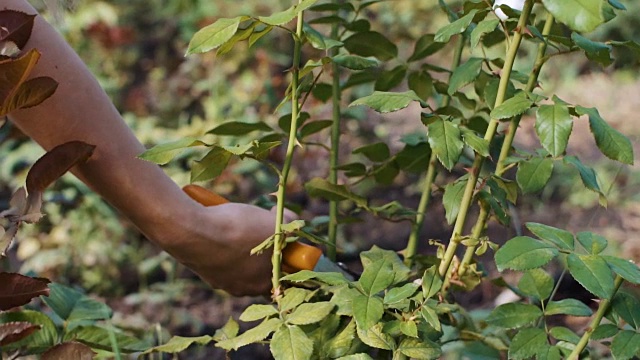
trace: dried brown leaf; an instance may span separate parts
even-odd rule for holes
[[[0,311],[9,309],[29,303],[34,298],[42,295],[47,296],[49,295],[49,291],[48,286],[49,280],[44,278],[34,278],[15,273],[0,272]]]
[[[6,41],[10,41],[16,44],[18,48],[23,49],[31,35],[34,22],[36,15],[30,15],[19,11],[11,10],[0,11],[0,42]]]
[[[76,342],[66,342],[55,346],[51,348],[42,355],[41,360],[93,360],[96,354],[92,349],[86,345]]]
[[[77,164],[87,161],[96,147],[81,141],[71,141],[66,143],[56,146],[36,161],[28,173],[26,181],[26,187],[30,198],[34,195],[41,193],[47,187],[70,169]],[[31,198],[29,201],[31,205]]]
[[[3,76],[3,78],[0,82],[0,118],[16,108],[9,107],[12,103],[11,99],[19,88],[21,84],[25,82],[34,67],[39,59],[40,54],[37,50],[33,49],[17,59],[11,59],[0,61],[0,72]]]
[[[6,107],[9,109],[20,109],[32,107],[38,105],[51,96],[57,88],[58,84],[56,81],[49,77],[38,77],[25,81],[27,82],[22,83],[10,100]]]
[[[4,257],[6,256],[6,252],[10,247],[17,233],[18,227],[18,222],[12,222],[8,228],[3,230],[2,237],[0,237],[0,258]]]
[[[41,328],[41,325],[32,324],[28,322],[10,322],[8,323],[0,324],[0,346],[4,346],[11,343],[19,341],[25,338]]]

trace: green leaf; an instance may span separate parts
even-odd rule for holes
[[[333,56],[332,61],[342,67],[347,68],[351,70],[363,70],[374,67],[378,66],[378,61],[360,56],[344,54]]]
[[[317,0],[303,0],[303,1],[283,11],[275,13],[269,16],[262,16],[257,18],[261,21],[266,24],[274,26],[279,26],[288,23],[294,19],[298,14],[300,12],[312,6]]]
[[[191,138],[185,138],[183,139],[163,144],[157,145],[147,150],[137,157],[141,159],[149,161],[158,164],[163,165],[167,163],[186,149],[186,148],[195,146],[206,145],[204,142]]]
[[[377,296],[371,296],[359,295],[354,298],[352,303],[353,307],[353,314],[357,324],[358,328],[368,329],[375,325],[382,317],[384,312],[384,307],[382,299]]]
[[[404,80],[407,71],[407,67],[403,65],[399,65],[388,71],[384,71],[378,74],[378,77],[373,88],[377,91],[388,91],[394,88],[400,84]]]
[[[359,291],[346,285],[342,285],[337,287],[333,292],[334,294],[330,301],[336,305],[336,314],[343,316],[353,316],[353,301],[356,297],[362,295]]]
[[[576,234],[577,241],[589,252],[594,255],[596,255],[600,253],[606,248],[608,244],[607,240],[603,237],[599,235],[595,234],[591,232],[580,232]]]
[[[537,321],[543,314],[541,310],[535,305],[520,303],[509,303],[500,305],[493,310],[486,319],[487,323],[491,325],[510,329],[522,327]]]
[[[293,309],[297,307],[305,301],[310,292],[310,291],[300,288],[290,288],[285,290],[284,296],[279,299],[278,302],[280,312],[285,312]]]
[[[190,55],[196,53],[203,53],[217,48],[229,40],[236,32],[241,22],[249,19],[249,16],[240,16],[233,18],[222,18],[196,32],[190,41],[186,55]]]
[[[634,296],[628,293],[624,292],[618,292],[614,297],[611,305],[613,310],[627,323],[635,329],[638,330],[640,329],[640,300]]]
[[[636,264],[631,261],[612,256],[602,256],[612,270],[623,278],[631,283],[636,284],[640,284],[640,268]]]
[[[58,340],[58,330],[52,320],[46,315],[40,312],[29,310],[22,310],[22,311],[0,312],[0,324],[4,324],[14,322],[25,322],[40,326],[41,328],[28,336],[19,341],[8,344],[2,346],[2,350],[7,351],[14,349],[26,348],[26,354],[38,354],[44,352],[55,345]]]
[[[603,9],[603,0],[542,0],[545,7],[558,21],[565,24],[575,31],[584,32],[590,32],[604,22]]]
[[[509,359],[519,360],[528,359],[534,357],[549,347],[546,334],[543,329],[535,328],[527,328],[519,331],[514,337],[509,347],[508,356]]]
[[[547,316],[563,314],[563,315],[578,316],[584,317],[585,316],[592,316],[592,310],[586,305],[580,301],[576,299],[564,299],[557,301],[550,301],[547,305],[545,309],[545,315]]]
[[[494,31],[500,22],[498,19],[485,19],[477,24],[471,33],[470,37],[471,45],[471,49],[473,49],[477,46],[481,39],[484,34]]]
[[[191,182],[205,181],[214,179],[220,175],[225,169],[233,154],[225,149],[217,146],[214,146],[202,159],[193,163],[191,170]]]
[[[261,304],[252,304],[243,311],[239,318],[241,321],[248,322],[260,320],[278,314],[277,309],[273,305]]]
[[[387,288],[387,287],[393,283],[394,277],[392,264],[384,259],[380,259],[366,266],[358,282],[358,283],[366,295],[372,296]]]
[[[489,142],[483,138],[477,135],[474,131],[469,129],[465,127],[460,127],[461,132],[465,143],[472,148],[475,152],[484,157],[489,157]]]
[[[564,156],[564,162],[572,165],[577,168],[581,178],[583,185],[589,190],[595,192],[599,194],[599,201],[601,205],[606,206],[607,201],[605,195],[601,190],[598,184],[597,177],[595,171],[591,168],[583,164],[577,157],[573,156]]]
[[[477,11],[476,9],[472,9],[468,14],[461,18],[439,29],[435,35],[434,41],[444,43],[449,42],[450,38],[454,35],[462,33],[470,26]]]
[[[190,337],[174,336],[167,342],[165,344],[153,347],[142,352],[141,355],[153,353],[163,353],[176,354],[181,352],[185,350],[192,345],[196,344],[199,345],[206,345],[213,341],[213,337],[206,335],[202,336],[196,337]]]
[[[363,343],[372,347],[381,349],[386,350],[391,350],[395,349],[395,342],[393,338],[389,335],[382,332],[383,325],[380,323],[378,323],[373,326],[369,328],[365,329],[358,326],[357,331],[358,336]]]
[[[343,356],[348,353],[351,349],[354,340],[356,335],[356,323],[352,318],[347,325],[336,335],[327,342],[326,342],[324,346],[323,351],[329,358],[337,358]]]
[[[415,92],[411,90],[406,92],[384,92],[376,91],[372,94],[356,100],[348,105],[351,106],[365,105],[378,112],[383,113],[393,112],[407,107],[412,101],[422,101]]]
[[[285,326],[280,327],[275,333],[270,344],[270,349],[275,359],[292,360],[308,360],[312,358],[314,342],[308,338],[304,331],[297,326]]]
[[[571,330],[565,327],[557,326],[559,327],[554,327],[550,329],[549,333],[554,339],[562,341],[566,341],[573,344],[577,344],[580,340],[579,336]]]
[[[406,284],[401,287],[396,287],[392,288],[385,294],[384,299],[384,304],[395,304],[400,302],[414,295],[419,287],[419,285],[412,282]]]
[[[439,42],[434,42],[434,34],[425,34],[416,41],[413,54],[407,59],[408,62],[412,62],[414,61],[421,60],[437,52],[445,46],[446,44]]]
[[[400,343],[398,347],[398,351],[404,355],[411,358],[420,359],[438,359],[442,355],[442,351],[441,347],[437,344],[427,339],[405,338]]]
[[[387,160],[390,156],[390,151],[388,146],[383,142],[380,142],[372,144],[366,145],[353,150],[352,154],[361,154],[365,156],[370,160],[376,162],[381,162]]]
[[[543,105],[538,108],[536,115],[535,129],[542,145],[553,157],[561,156],[565,152],[572,129],[573,125],[573,121],[567,106],[562,104],[557,104],[553,105]]]
[[[403,262],[395,252],[390,250],[384,250],[374,245],[370,250],[362,252],[360,254],[361,261],[364,269],[370,266],[376,261],[383,260],[391,264],[394,277],[392,285],[402,282],[408,279],[410,270]]]
[[[618,333],[613,339],[611,346],[611,351],[613,355],[616,360],[632,359],[640,350],[640,333],[628,330],[623,330]]]
[[[354,202],[359,206],[366,207],[367,203],[366,199],[351,192],[343,185],[337,185],[329,183],[327,180],[320,178],[314,178],[305,184],[305,188],[311,197],[322,197],[328,200],[338,201],[345,200],[349,200]]]
[[[342,273],[334,272],[316,272],[308,270],[302,270],[295,273],[286,276],[281,279],[287,281],[298,282],[302,282],[314,279],[320,282],[325,283],[329,285],[339,285],[344,284],[348,282]]]
[[[573,251],[575,247],[574,242],[574,236],[569,232],[565,230],[560,229],[546,225],[538,223],[530,222],[526,224],[527,229],[531,231],[535,235],[542,240],[550,242],[556,246],[561,249]]]
[[[423,306],[420,313],[425,321],[435,330],[439,332],[442,330],[442,326],[439,319],[438,315],[435,309],[432,308],[427,305],[426,305],[424,306]]]
[[[436,266],[432,266],[425,272],[422,278],[422,290],[424,298],[428,299],[440,292],[443,282],[439,275],[438,270]]]
[[[539,300],[546,300],[551,294],[553,290],[554,284],[553,278],[545,271],[539,268],[537,269],[532,269],[525,272],[518,283],[518,289],[527,295],[534,297]]]
[[[303,25],[303,32],[306,39],[313,48],[320,50],[328,50],[335,47],[339,47],[343,45],[343,43],[339,41],[326,37],[324,35],[313,28],[305,22]]]
[[[112,310],[107,305],[96,300],[92,299],[78,291],[60,284],[54,283],[49,284],[50,293],[48,297],[42,297],[43,301],[61,318],[66,321],[91,320],[103,320],[111,318],[112,314]]]
[[[236,350],[241,347],[249,344],[262,341],[282,325],[282,321],[277,318],[270,318],[257,326],[246,331],[242,334],[236,337],[230,339],[217,342],[215,346],[228,350]]]
[[[449,95],[453,95],[457,91],[464,86],[472,82],[479,76],[482,66],[484,59],[472,57],[463,64],[455,69],[451,75],[449,82],[448,90],[447,91]]]
[[[490,114],[492,119],[508,119],[518,115],[522,114],[534,105],[534,102],[529,98],[525,92],[520,92],[508,99],[498,106],[493,109]]]
[[[70,331],[65,334],[64,339],[66,341],[74,340],[85,344],[93,348],[109,351],[113,351],[112,345],[111,335],[115,336],[115,341],[117,344],[120,351],[126,353],[130,353],[148,350],[152,346],[145,341],[140,340],[136,338],[123,333],[114,329],[108,329],[97,326],[79,326]]]
[[[593,134],[597,145],[604,155],[614,160],[627,164],[632,165],[634,161],[633,149],[630,140],[622,134],[613,128],[603,120],[596,108],[585,108],[577,105],[576,110],[581,116],[588,113],[591,131]]]
[[[207,132],[216,135],[227,135],[238,136],[245,135],[254,131],[272,131],[273,129],[264,122],[259,122],[251,123],[236,121],[229,121],[231,122],[226,122]]]
[[[368,354],[362,353],[357,353],[359,354],[347,355],[339,358],[336,360],[373,360]]]
[[[518,236],[508,241],[496,252],[495,259],[498,270],[502,272],[506,269],[519,270],[527,270],[540,267],[546,264],[559,254],[557,249],[532,238],[524,236]]]
[[[519,163],[516,178],[518,184],[524,193],[531,193],[539,191],[546,185],[552,175],[554,164],[553,159],[547,158],[534,157],[530,159]]]
[[[611,271],[605,260],[601,257],[597,255],[582,255],[570,254],[567,259],[568,268],[572,276],[587,290],[602,299],[606,299],[610,298],[613,292],[613,285],[614,279]]]
[[[456,181],[456,182],[447,184],[444,191],[443,200],[444,205],[446,214],[447,223],[452,225],[457,218],[467,182],[465,181]]]
[[[333,120],[320,120],[316,121],[309,122],[303,125],[300,129],[300,139],[304,139],[306,137],[319,132],[324,129],[329,127],[333,124]]]
[[[586,38],[575,32],[571,33],[571,38],[577,46],[583,50],[589,60],[594,61],[606,67],[614,61],[611,57],[611,46],[599,42],[595,42],[587,38]]]
[[[336,306],[329,302],[316,302],[314,303],[304,303],[297,307],[291,315],[286,319],[287,323],[295,325],[305,325],[319,322],[328,316],[334,308]]]
[[[358,32],[352,35],[344,41],[344,46],[350,53],[366,57],[372,56],[382,61],[386,61],[395,58],[398,54],[398,49],[396,45],[379,32],[371,31],[365,31],[361,32]]]
[[[407,84],[410,90],[413,90],[423,101],[427,101],[433,93],[433,80],[427,71],[414,71],[409,73],[407,80]]]
[[[461,133],[459,127],[453,123],[439,118],[428,126],[428,138],[431,148],[445,168],[451,170],[458,160],[461,154],[464,144],[461,138]]]
[[[218,342],[236,337],[239,331],[239,325],[233,318],[229,318],[226,324],[221,328],[216,330],[213,336],[213,340]]]
[[[617,325],[613,324],[600,324],[594,331],[591,336],[592,341],[593,340],[601,340],[607,338],[609,338],[615,336],[620,330]]]

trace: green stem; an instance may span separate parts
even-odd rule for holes
[[[473,199],[474,192],[482,166],[485,158],[478,154],[476,154],[465,189],[459,211],[450,241],[439,267],[439,273],[442,278],[447,274],[452,263],[458,246],[461,240],[461,234],[464,229],[465,221]],[[527,22],[535,0],[526,0],[518,22],[518,25],[507,53],[499,84],[497,95],[494,108],[500,105],[504,102],[512,70]],[[489,143],[493,140],[499,121],[500,120],[492,118],[489,123],[484,137]]]
[[[512,119],[501,149],[495,172],[496,176],[502,176],[506,170],[505,162],[511,151],[516,132],[518,128],[521,117],[520,115]],[[547,48],[547,41],[538,44],[537,56],[525,90],[531,93],[537,85],[539,76],[541,69],[545,62],[545,55]],[[481,236],[489,217],[490,213],[488,205],[483,205],[475,225],[473,229],[472,238],[477,239]],[[475,252],[476,246],[469,246],[466,250],[458,271],[459,276],[463,276],[466,272]],[[545,24],[543,28],[542,35],[546,38],[550,33],[554,22],[554,18],[552,14],[548,12]]]
[[[341,113],[340,103],[341,99],[340,76],[340,67],[334,62],[332,65],[332,117],[330,163],[330,167],[329,182],[336,185],[338,181],[339,150],[340,143]],[[330,244],[327,248],[326,253],[329,259],[335,262],[336,258],[337,230],[338,230],[338,201],[330,201],[329,206],[329,217],[328,240]],[[331,30],[331,38],[335,40],[339,40],[339,28],[337,23],[333,23]],[[332,57],[338,54],[338,48],[333,48],[330,53]],[[334,3],[340,3],[342,0],[335,0]]]
[[[282,250],[285,244],[285,236],[282,231],[282,227],[284,218],[284,207],[286,187],[288,177],[291,167],[294,150],[297,143],[296,133],[299,114],[299,97],[298,93],[299,81],[299,70],[301,54],[301,45],[303,22],[303,13],[299,12],[297,19],[296,33],[294,37],[294,43],[291,86],[291,124],[290,128],[286,154],[283,167],[279,181],[277,195],[277,202],[274,251],[272,257],[272,264],[273,268],[272,279],[273,295],[276,299],[280,294],[280,278],[281,272]],[[299,3],[303,0],[299,0]]]
[[[432,186],[436,176],[437,158],[435,152],[432,152],[430,158],[422,189],[421,197],[418,205],[416,217],[405,251],[405,264],[409,267],[413,266],[413,261],[417,250],[419,234],[422,229],[425,215],[431,196]],[[455,50],[454,55],[453,64],[451,69],[451,73],[460,65],[462,53],[466,42],[466,37],[461,36]],[[451,96],[445,96],[442,103],[443,108],[448,106],[451,100]]]
[[[576,346],[567,359],[570,360],[575,360],[579,359],[579,355],[587,346],[589,341],[592,334],[599,325],[601,321],[609,307],[614,296],[617,292],[623,281],[622,277],[618,275],[615,279],[614,284],[614,289],[612,295],[607,299],[603,299],[599,304],[598,308],[594,317],[590,323],[587,329]]]

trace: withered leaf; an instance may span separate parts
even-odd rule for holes
[[[18,227],[18,222],[12,222],[7,229],[2,229],[2,234],[0,237],[0,258],[6,256],[6,252],[12,244],[14,238],[17,233]]]
[[[0,42],[6,41],[10,41],[16,44],[18,48],[23,49],[31,35],[34,22],[36,15],[30,15],[19,11],[11,10],[0,11]]]
[[[32,324],[28,322],[10,322],[8,323],[0,324],[0,346],[4,346],[14,342],[20,341],[21,339],[25,338],[41,328],[41,325]]]
[[[56,146],[36,161],[28,173],[26,180],[26,186],[29,197],[40,193],[75,165],[87,161],[95,149],[95,145],[91,145],[81,141],[72,141]]]
[[[9,112],[15,109],[20,109],[32,107],[38,105],[51,96],[57,88],[58,84],[55,80],[49,77],[38,77],[28,80],[21,84],[7,104],[7,109],[10,109]]]
[[[3,81],[0,81],[0,118],[16,108],[10,108],[11,101],[14,95],[19,88],[21,84],[25,82],[40,57],[40,53],[36,50],[32,49],[24,55],[16,59],[9,59],[0,61],[0,74],[3,74]]]
[[[29,303],[34,298],[43,295],[48,297],[49,294],[48,284],[51,282],[45,278],[34,278],[15,273],[0,272],[0,311],[6,310]]]
[[[57,345],[51,348],[42,355],[41,359],[44,360],[92,360],[97,354],[88,346],[81,343],[75,342],[66,342]]]

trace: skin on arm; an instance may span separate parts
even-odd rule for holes
[[[145,236],[191,269],[213,287],[224,289],[235,295],[254,295],[268,293],[271,265],[268,255],[250,256],[248,251],[274,233],[275,213],[250,205],[233,203],[206,208],[192,200],[156,165],[137,158],[145,149],[125,123],[98,82],[75,52],[66,42],[42,17],[38,16],[26,50],[36,47],[42,55],[31,77],[48,76],[60,83],[54,95],[38,106],[9,113],[9,119],[46,150],[68,141],[79,140],[96,146],[95,152],[87,163],[75,167],[72,172],[134,223]],[[36,11],[26,0],[0,0],[0,9],[12,9],[35,15]]]

